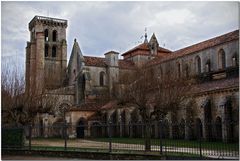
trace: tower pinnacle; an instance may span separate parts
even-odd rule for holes
[[[148,43],[147,36],[147,28],[145,28],[145,38],[144,43]]]

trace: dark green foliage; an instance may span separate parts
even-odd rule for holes
[[[2,147],[20,147],[24,146],[24,129],[22,128],[12,128],[10,129],[2,129]]]

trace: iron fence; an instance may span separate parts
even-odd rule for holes
[[[87,123],[83,122],[75,126],[64,122],[50,126],[42,124],[40,125],[16,127],[2,127],[2,131],[3,133],[10,129],[23,129],[24,135],[24,144],[19,147],[14,144],[7,144],[2,142],[2,149],[13,149],[18,148],[32,150],[50,150],[81,151],[92,151],[115,152],[123,152],[130,153],[134,152],[139,153],[145,152],[168,156],[174,155],[199,157],[203,158],[205,157],[227,159],[239,159],[239,144],[238,135],[234,129],[236,125],[233,123],[223,124],[219,125],[210,123],[206,124],[194,123],[196,124],[178,123],[171,123],[162,121],[149,124],[144,124],[140,122],[124,124],[118,123],[110,123],[94,122],[95,121]],[[20,138],[10,138],[15,140]]]

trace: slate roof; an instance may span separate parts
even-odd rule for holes
[[[122,56],[124,56],[134,51],[139,50],[149,51],[149,48],[147,43],[143,43],[133,48],[122,54]],[[168,53],[173,52],[169,50],[161,47],[158,47],[158,51],[161,52],[162,52]],[[146,55],[148,54],[147,52]]]
[[[104,67],[108,67],[107,66],[105,58],[98,57],[84,56],[85,61],[85,65],[88,66]],[[122,69],[134,69],[135,66],[133,62],[128,60],[121,60],[120,58],[119,63],[119,68]]]
[[[239,38],[239,30],[235,30],[235,31],[230,32],[220,36],[204,41],[190,46],[173,52],[164,58],[159,59],[157,58],[154,59],[147,64],[149,64],[153,65],[154,64],[158,64],[158,63],[173,59],[190,54],[201,51],[201,50],[205,50],[205,49],[209,48],[225,43],[235,40],[238,40]]]

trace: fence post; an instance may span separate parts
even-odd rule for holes
[[[64,149],[66,152],[67,148],[67,127],[66,120],[64,120],[64,141],[65,139]]]
[[[163,127],[162,129],[163,125],[162,127],[162,121],[160,121],[160,132],[159,130],[160,134],[160,154],[162,154],[162,148],[163,150],[162,141],[162,133]]]
[[[31,146],[32,132],[32,125],[30,123],[29,130],[29,150],[31,150]]]
[[[109,121],[109,126],[108,124],[109,129],[108,127],[109,131],[108,129],[109,141],[109,151],[111,154],[112,150],[112,144],[111,131],[111,121]]]

